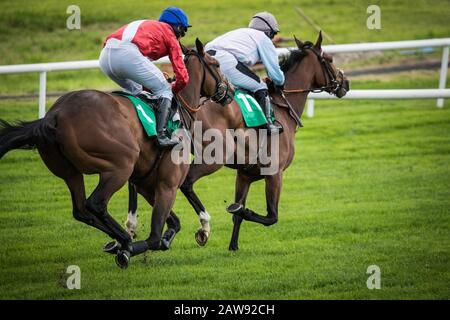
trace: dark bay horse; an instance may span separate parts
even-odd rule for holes
[[[56,101],[43,119],[15,124],[0,120],[0,159],[12,149],[28,149],[37,148],[42,159],[51,172],[65,181],[71,194],[74,218],[102,231],[118,242],[115,248],[106,248],[117,254],[116,262],[120,268],[127,268],[130,257],[148,250],[167,250],[175,234],[180,228],[179,220],[174,213],[169,215],[175,200],[177,190],[185,179],[190,164],[174,163],[171,159],[170,152],[159,150],[153,138],[148,138],[129,99],[121,96],[94,90],[82,90],[65,94]],[[191,80],[181,93],[184,108],[180,110],[186,123],[192,122],[195,116],[189,110],[198,105],[201,95],[214,98],[219,103],[218,89],[222,89],[226,84],[215,59],[205,53],[201,41],[196,40],[197,51],[184,49],[186,66]],[[118,224],[108,212],[107,206],[110,199],[129,179],[137,186],[137,191],[153,206],[150,236],[144,241],[132,242],[130,235]],[[83,174],[99,174],[99,183],[91,195],[86,199]],[[169,225],[168,234],[162,235],[165,222]]]
[[[229,250],[238,250],[238,238],[241,224],[243,220],[253,221],[267,226],[275,224],[278,219],[278,205],[281,191],[283,171],[288,168],[294,157],[295,137],[297,127],[301,126],[300,118],[303,112],[308,93],[325,91],[335,95],[340,98],[344,96],[349,89],[349,83],[343,72],[334,66],[332,56],[324,52],[321,47],[322,37],[320,33],[316,43],[305,42],[295,39],[298,49],[291,51],[290,55],[280,64],[285,76],[285,85],[283,90],[271,89],[271,97],[277,121],[283,126],[284,130],[278,137],[278,154],[277,169],[275,173],[267,175],[261,173],[263,167],[268,165],[259,163],[251,165],[247,163],[239,164],[227,164],[227,159],[213,164],[202,163],[198,164],[192,163],[185,181],[181,187],[183,193],[198,214],[201,225],[195,236],[199,245],[205,245],[210,235],[210,216],[194,191],[193,186],[198,179],[213,173],[218,170],[224,165],[237,170],[235,197],[235,203],[227,207],[227,211],[233,214],[233,221],[234,225]],[[212,128],[220,130],[224,136],[227,129],[241,129],[245,131],[254,130],[246,127],[239,106],[234,101],[224,108],[211,107],[213,103],[206,103],[210,107],[201,109],[197,114],[197,120],[202,122],[202,130],[206,131]],[[267,215],[263,216],[245,207],[250,186],[254,181],[265,179],[265,190],[267,210]],[[136,196],[130,187],[130,211],[128,217],[127,228],[130,232],[130,225],[135,225]],[[202,141],[205,148],[209,145],[210,141]],[[269,148],[270,138],[267,147]]]

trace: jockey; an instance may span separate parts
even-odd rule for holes
[[[156,120],[157,142],[160,148],[172,147],[179,143],[178,139],[171,139],[168,135],[167,129],[173,95],[181,90],[187,85],[189,78],[183,59],[179,39],[184,36],[190,26],[186,15],[180,8],[170,7],[163,11],[158,21],[152,20],[140,20],[134,21],[122,27],[107,37],[99,59],[101,69],[106,75],[131,94],[160,99],[156,112]],[[163,74],[152,61],[167,55],[170,59],[176,78],[175,82],[171,84],[167,82]]]
[[[248,68],[260,61],[264,64],[268,74],[276,86],[282,86],[285,80],[284,75],[279,66],[277,53],[274,45],[271,40],[279,31],[278,24],[275,18],[271,13],[265,12],[261,12],[253,16],[249,24],[248,28],[242,28],[231,31],[215,39],[207,44],[205,48],[209,54],[219,61],[221,71],[235,87],[242,88],[252,92],[263,110],[267,120],[267,127],[269,134],[276,134],[282,131],[282,127],[273,123],[271,119],[271,106],[266,83],[263,81],[253,72]]]

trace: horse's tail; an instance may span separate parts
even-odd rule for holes
[[[55,135],[55,126],[51,118],[45,118],[28,122],[22,122],[10,123],[4,120],[0,119],[0,160],[8,151],[15,149],[33,149],[42,145],[52,144],[56,142]]]

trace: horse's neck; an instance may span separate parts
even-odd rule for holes
[[[196,108],[199,104],[200,100],[200,88],[196,88],[193,84],[189,83],[179,94],[182,98],[184,102],[188,104],[188,106],[192,108]]]
[[[308,94],[309,93],[294,93],[286,95],[286,98],[298,116],[301,117],[303,113],[305,106]]]
[[[303,89],[307,90],[312,88],[313,82],[313,73],[309,70],[304,70],[302,71],[298,71],[294,74],[290,73],[286,74],[285,90],[294,90]],[[287,95],[287,99],[296,112],[299,117],[303,114],[304,108],[307,100],[308,92],[300,92],[296,93],[291,93]],[[300,77],[296,77],[296,74],[300,74]],[[300,69],[303,66],[299,66]]]
[[[180,92],[178,94],[181,98],[179,102],[182,105],[181,108],[185,109],[181,111],[182,116],[186,125],[191,131],[193,127],[192,122],[196,120],[196,114],[191,110],[197,109],[200,103],[200,99],[201,95],[200,88],[194,85],[193,81],[188,83],[188,85]],[[182,114],[186,113],[187,115],[186,117]]]

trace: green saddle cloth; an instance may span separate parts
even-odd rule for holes
[[[259,104],[253,96],[246,92],[237,89],[235,90],[234,99],[238,104],[244,119],[245,123],[247,127],[258,127],[268,123],[262,109]],[[271,110],[271,116],[273,122],[275,119],[272,107]]]
[[[112,93],[115,94],[126,97],[131,101],[138,115],[140,121],[145,131],[149,137],[156,136],[156,119],[155,115],[154,108],[152,107],[141,99],[128,93],[120,91],[116,91]],[[180,120],[174,120],[174,114],[172,114],[169,120],[167,128],[170,135],[178,129],[180,125]]]

